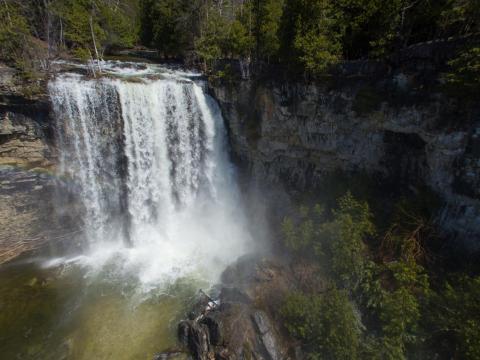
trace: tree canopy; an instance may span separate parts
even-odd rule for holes
[[[157,49],[163,56],[179,58],[192,57],[208,65],[222,58],[231,58],[280,64],[294,71],[315,75],[327,71],[329,67],[343,60],[385,57],[411,44],[441,38],[477,35],[480,30],[480,7],[477,0],[337,0],[89,0],[46,0],[34,2],[26,0],[4,0],[0,4],[2,47],[1,58],[11,62],[12,52],[7,50],[16,47],[20,38],[31,37],[48,43],[49,54],[63,50],[71,51],[78,56],[97,58],[110,49],[141,45]],[[475,52],[468,47],[456,65],[463,73],[461,62],[469,64]]]
[[[321,266],[318,274],[322,287],[303,286],[287,295],[280,311],[286,328],[292,336],[300,340],[308,358],[331,359],[393,359],[422,358],[423,352],[440,354],[446,358],[457,356],[467,359],[477,359],[480,353],[478,338],[480,334],[480,306],[478,302],[480,277],[464,273],[445,276],[429,271],[423,245],[425,240],[429,239],[433,230],[429,224],[431,209],[424,208],[421,199],[410,200],[402,199],[398,202],[388,222],[392,224],[382,231],[374,227],[375,218],[366,202],[358,200],[348,192],[337,200],[336,208],[328,209],[321,205],[310,207],[302,206],[284,219],[281,229],[285,246],[298,262],[311,261]]]

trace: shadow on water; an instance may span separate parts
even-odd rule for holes
[[[87,270],[76,265],[44,268],[37,263],[16,261],[18,262],[0,267],[0,353],[2,359],[152,359],[154,354],[175,345],[175,330],[177,322],[184,313],[200,284],[196,281],[187,279],[177,280],[175,284],[160,289],[151,289],[147,292],[140,289],[132,278],[110,278],[107,271],[90,275]]]

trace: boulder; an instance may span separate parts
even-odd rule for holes
[[[213,358],[210,352],[210,334],[208,326],[196,320],[185,320],[180,323],[178,327],[178,338],[182,345],[186,347],[192,355],[194,359],[199,360],[205,360]]]
[[[188,350],[194,359],[253,359],[280,360],[286,358],[286,354],[290,351],[290,343],[285,335],[280,330],[279,325],[272,316],[280,303],[284,293],[293,286],[291,274],[280,261],[256,256],[245,256],[227,269],[222,276],[222,286],[219,293],[220,305],[209,311],[204,311],[200,314],[190,316],[190,320],[184,320],[179,324],[178,333],[179,340]],[[202,309],[206,309],[206,301]]]

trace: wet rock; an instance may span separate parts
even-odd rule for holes
[[[189,357],[186,353],[176,350],[169,350],[171,351],[166,351],[155,355],[153,359],[154,360],[185,360]]]
[[[265,334],[270,331],[272,327],[268,318],[264,311],[257,311],[253,314],[253,318],[261,335]]]
[[[261,338],[263,345],[271,360],[281,360],[282,358],[277,345],[276,339],[273,333],[269,332],[261,336]]]
[[[52,151],[48,142],[47,135],[43,132],[41,124],[35,119],[22,113],[7,111],[2,113],[0,106],[0,165],[21,165],[27,167],[36,167],[51,168],[53,164],[53,160]]]
[[[29,251],[40,248],[53,238],[58,241],[61,235],[72,232],[71,223],[56,216],[54,198],[55,200],[55,188],[53,179],[41,176],[38,172],[30,171],[16,167],[0,165],[0,264],[13,259],[23,253]]]
[[[189,343],[190,325],[190,321],[183,321],[179,323],[177,331],[177,337],[179,341],[183,346],[188,347]]]
[[[220,305],[213,310],[193,320],[185,320],[180,323],[178,334],[180,342],[187,347],[194,358],[202,360],[211,356],[216,359],[254,359],[277,360],[284,359],[289,349],[288,343],[271,316],[278,307],[284,292],[292,286],[292,279],[283,265],[277,261],[268,260],[257,256],[247,256],[240,259],[226,270],[223,275],[224,282],[219,294]],[[205,344],[206,339],[209,343]]]
[[[277,344],[275,334],[273,333],[274,329],[266,313],[262,311],[254,311],[253,318],[259,332],[261,340],[265,349],[269,356],[270,360],[280,360],[281,356],[279,353]]]
[[[194,359],[199,360],[211,359],[210,350],[211,345],[210,340],[210,334],[208,326],[198,321],[194,320],[187,320],[181,322],[178,327],[178,338],[181,344],[187,348],[192,355]]]
[[[223,340],[221,326],[217,320],[212,315],[208,315],[201,320],[201,323],[205,325],[208,329],[209,336],[210,342],[211,345],[218,346],[222,344]]]
[[[66,202],[58,205],[56,201],[60,198],[54,175],[57,160],[53,121],[50,117],[50,105],[45,87],[37,86],[39,93],[28,92],[28,97],[22,90],[30,89],[31,84],[19,77],[17,71],[0,64],[0,264],[13,259],[25,252],[39,249],[51,241],[59,243],[68,238],[70,242],[78,233],[78,215],[82,210],[72,196],[63,196]]]

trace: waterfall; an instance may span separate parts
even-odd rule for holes
[[[114,210],[120,210],[121,186],[119,172],[119,155],[121,151],[119,142],[105,137],[114,133],[119,125],[119,118],[118,95],[114,88],[106,82],[83,81],[77,76],[59,78],[56,82],[49,83],[49,90],[56,119],[57,139],[59,154],[59,172],[61,177],[69,177],[75,180],[75,187],[71,190],[76,193],[83,203],[85,210],[84,218],[86,234],[89,241],[98,241],[105,238],[114,227],[110,227]]]
[[[55,116],[59,154],[59,175],[68,185],[69,190],[81,199],[85,242],[89,248],[103,249],[113,244],[129,253],[128,258],[137,257],[138,262],[148,263],[154,255],[163,265],[150,265],[147,277],[156,276],[180,267],[193,269],[198,257],[209,258],[201,264],[207,267],[214,263],[221,263],[241,254],[247,235],[242,227],[243,215],[234,178],[225,147],[225,130],[218,106],[205,92],[200,82],[179,72],[169,72],[154,76],[145,76],[134,71],[112,67],[116,71],[130,76],[111,76],[98,79],[89,79],[77,74],[62,74],[49,83],[49,91]]]

